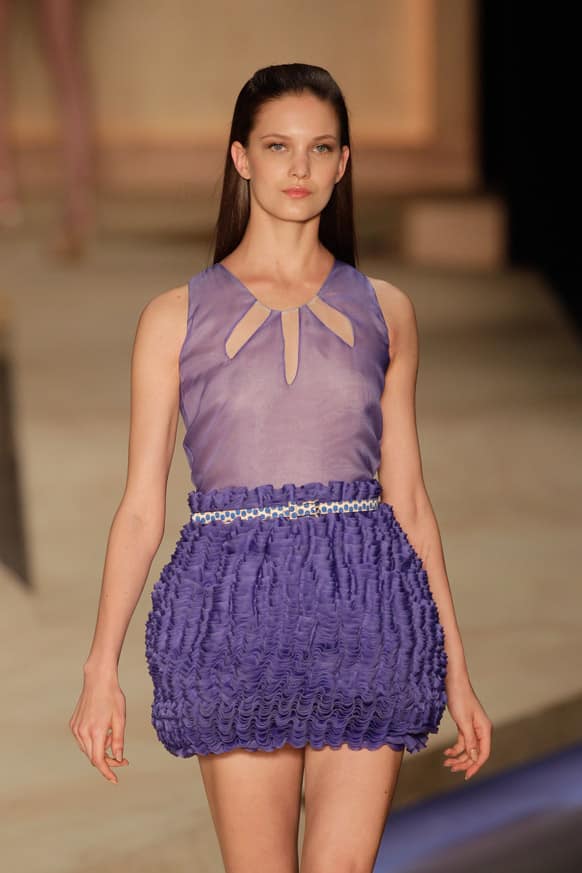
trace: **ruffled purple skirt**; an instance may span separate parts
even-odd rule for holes
[[[375,509],[296,518],[238,519],[232,522],[185,523],[171,559],[153,587],[145,634],[146,658],[153,684],[152,723],[160,741],[171,754],[181,757],[218,753],[237,748],[270,751],[288,744],[297,748],[307,745],[374,749],[384,745],[414,753],[427,745],[428,733],[437,733],[446,703],[445,681],[447,665],[443,630],[422,562],[387,502]],[[346,500],[381,496],[379,480],[366,478],[353,481],[331,480],[327,483],[239,486],[188,493],[190,511],[280,504],[297,499]]]

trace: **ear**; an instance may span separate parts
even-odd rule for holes
[[[231,156],[237,170],[242,177],[247,180],[250,178],[250,174],[248,165],[248,161],[245,148],[239,141],[234,141],[231,145]]]
[[[342,179],[346,169],[350,154],[349,146],[345,145],[342,148],[342,156],[338,170],[336,181],[336,184]]]

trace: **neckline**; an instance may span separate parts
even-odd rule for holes
[[[239,287],[258,304],[269,311],[279,313],[293,311],[302,309],[316,301],[320,296],[330,281],[340,263],[337,257],[334,256],[333,263],[329,271],[322,284],[314,296],[303,304],[298,306],[282,308],[272,307],[268,306],[258,299],[242,281],[227,267],[221,262],[216,262],[214,265],[222,268],[225,273],[232,278]]]

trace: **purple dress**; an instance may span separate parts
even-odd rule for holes
[[[384,745],[414,753],[427,745],[428,733],[437,733],[446,704],[444,632],[423,564],[387,502],[376,509],[287,518],[238,518],[229,523],[187,520],[171,557],[153,588],[145,635],[147,665],[153,684],[152,722],[159,740],[172,755],[187,757],[240,748],[271,751],[286,744],[374,749]],[[365,275],[338,258],[316,296],[303,306],[281,310],[268,308],[220,262],[190,278],[187,330],[180,356],[180,408],[186,430],[183,446],[190,464],[193,488],[186,499],[191,512],[240,507],[258,507],[308,499],[341,501],[382,496],[378,477],[382,428],[381,396],[389,360],[389,333],[373,287]]]

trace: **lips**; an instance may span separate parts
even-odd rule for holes
[[[302,188],[291,188],[287,189],[284,189],[284,193],[294,196],[304,196],[311,193],[308,189]]]

